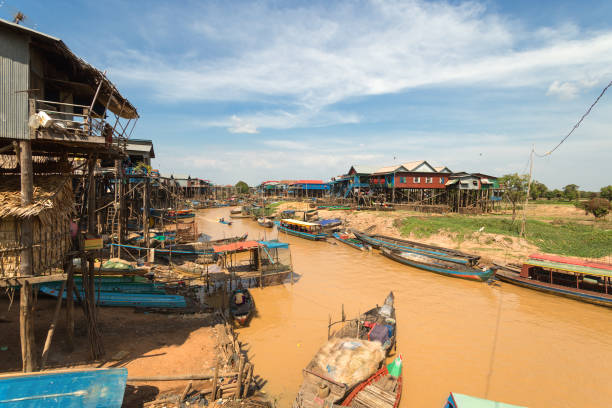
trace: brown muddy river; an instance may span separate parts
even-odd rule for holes
[[[301,277],[295,284],[252,289],[258,312],[248,328],[240,329],[240,340],[248,344],[256,373],[268,381],[263,391],[277,399],[280,407],[290,407],[301,382],[301,371],[326,340],[328,316],[339,321],[343,303],[348,319],[382,302],[390,289],[394,292],[398,326],[397,350],[404,358],[402,407],[442,407],[450,391],[531,407],[609,407],[612,400],[612,387],[609,379],[612,372],[612,314],[608,309],[541,293],[499,282],[491,285],[454,279],[407,267],[385,258],[376,251],[364,253],[344,245],[309,241],[280,233],[279,240],[290,243],[294,269]],[[276,230],[263,229],[250,219],[237,219],[231,227],[216,222],[219,217],[229,217],[229,208],[202,210],[199,215],[200,230],[216,238],[248,232],[251,239],[277,237]]]

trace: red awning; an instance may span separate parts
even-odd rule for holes
[[[256,241],[244,241],[242,242],[238,242],[222,245],[217,246],[213,246],[214,253],[232,252],[236,252],[245,251],[262,246]]]
[[[589,267],[607,270],[612,270],[612,264],[600,262],[592,261],[588,261],[583,259],[568,257],[544,254],[539,254],[537,253],[530,255],[530,258],[538,260],[549,261],[568,264],[573,265]]]

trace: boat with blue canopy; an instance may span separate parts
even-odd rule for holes
[[[281,219],[277,225],[279,230],[290,235],[298,236],[298,237],[311,240],[325,240],[329,235],[323,231],[321,224],[291,219]]]
[[[4,374],[0,376],[0,406],[14,408],[46,408],[55,407],[70,408],[93,407],[118,408],[122,405],[128,373],[127,368],[101,368],[93,369],[63,370],[28,373]]]

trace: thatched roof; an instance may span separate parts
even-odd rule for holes
[[[35,176],[34,180],[33,203],[24,207],[21,206],[21,190],[20,175],[13,176],[0,176],[0,218],[9,217],[23,218],[39,216],[44,224],[47,218],[58,212],[66,213],[72,211],[73,203],[72,186],[69,177],[56,175],[46,176]]]

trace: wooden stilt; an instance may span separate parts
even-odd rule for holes
[[[37,369],[36,359],[35,354],[34,323],[33,291],[30,283],[26,281],[20,288],[20,332],[23,368],[23,372],[31,372]]]
[[[64,281],[60,289],[52,322],[48,331],[42,354],[41,361],[41,370],[45,368],[46,363],[48,356],[49,351],[54,333],[59,317],[62,302],[63,298],[63,294],[66,286],[66,281]]]
[[[66,292],[66,320],[67,342],[67,346],[69,350],[74,350],[74,303],[73,299],[74,283],[74,268],[73,259],[69,258],[64,265],[64,269],[67,273]]]
[[[31,285],[27,282],[20,289],[20,332],[22,355],[22,367],[24,372],[30,372],[36,370],[37,366],[35,353],[34,324],[34,309],[32,291]],[[29,206],[33,200],[33,172],[31,143],[28,139],[20,142],[21,193],[21,206]],[[21,220],[21,243],[22,249],[20,255],[20,276],[30,276],[34,275],[33,264],[33,223],[31,217],[26,217]]]

